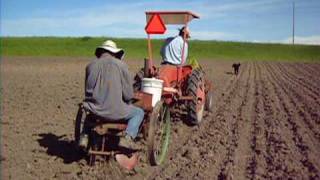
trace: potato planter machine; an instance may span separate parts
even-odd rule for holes
[[[146,20],[147,24],[145,30],[147,34],[148,50],[148,58],[145,59],[144,67],[137,73],[134,80],[135,100],[134,104],[144,109],[145,115],[143,123],[141,127],[142,140],[147,144],[148,159],[151,165],[159,165],[163,163],[166,157],[168,151],[170,139],[170,110],[174,107],[180,108],[186,110],[188,114],[188,122],[193,125],[197,125],[202,121],[204,110],[212,110],[212,100],[212,83],[206,78],[205,73],[201,67],[194,68],[190,65],[185,65],[184,58],[185,44],[188,42],[185,34],[183,38],[184,42],[182,52],[182,65],[175,66],[173,65],[162,65],[158,68],[154,66],[152,54],[151,34],[164,34],[166,31],[166,25],[182,25],[186,27],[191,20],[200,18],[199,16],[191,12],[185,11],[148,11],[146,14]],[[85,151],[88,155],[88,161],[90,165],[94,165],[97,155],[107,158],[114,154],[120,165],[128,169],[132,169],[138,162],[137,154],[127,150],[124,156],[123,149],[116,146],[112,143],[117,135],[127,128],[127,122],[121,121],[112,121],[95,116],[83,107],[81,102],[75,122],[75,142],[79,144],[80,135],[84,125],[90,126],[89,143]]]

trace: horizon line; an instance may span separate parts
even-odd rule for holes
[[[91,39],[97,38],[101,38],[120,39],[130,39],[143,40],[148,38],[146,36],[145,38],[139,37],[122,37],[102,36],[86,36],[88,35],[80,36],[70,36],[56,35],[54,36],[50,35],[46,36],[38,35],[34,35],[14,36],[4,36],[0,35],[0,39],[5,38],[90,38],[88,39],[93,38]],[[188,41],[209,41],[218,42],[235,43],[239,43],[258,44],[267,44],[286,45],[290,45],[294,46],[295,45],[314,46],[320,46],[320,44],[304,44],[295,42],[295,44],[293,44],[290,42],[286,42],[266,41],[252,41],[232,40],[224,40],[206,39],[208,40],[202,39],[191,39]],[[152,38],[155,40],[162,40],[167,38]]]

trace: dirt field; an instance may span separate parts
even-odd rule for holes
[[[3,58],[1,66],[2,89],[1,153],[2,179],[126,179],[269,179],[320,179],[320,64],[274,63],[258,62],[243,63],[238,76],[232,75],[231,62],[201,61],[215,86],[214,103],[213,112],[205,114],[205,118],[199,127],[190,127],[185,124],[177,117],[173,119],[172,141],[170,145],[170,151],[166,163],[160,167],[148,167],[142,151],[140,162],[133,172],[127,172],[123,170],[112,160],[104,164],[99,164],[93,168],[88,167],[84,158],[75,153],[73,142],[73,123],[77,109],[77,104],[83,99],[84,77],[84,69],[89,60],[85,59],[65,58],[19,58]],[[130,69],[135,72],[144,62],[141,61],[129,61]]]

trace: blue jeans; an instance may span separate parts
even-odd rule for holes
[[[123,119],[128,120],[128,125],[126,130],[126,134],[130,136],[131,136],[132,139],[135,139],[137,136],[139,129],[140,126],[143,120],[144,116],[144,112],[141,108],[134,106],[133,106],[131,111],[128,115],[128,116]]]

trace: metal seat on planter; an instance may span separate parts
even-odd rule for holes
[[[89,164],[93,166],[97,155],[101,156],[105,158],[118,152],[113,150],[107,149],[106,146],[108,143],[108,138],[113,137],[111,136],[116,136],[117,132],[125,130],[127,126],[128,121],[124,120],[112,120],[106,119],[100,116],[96,115],[88,110],[85,109],[82,104],[80,106],[84,111],[86,115],[86,123],[85,123],[89,128],[90,126],[91,136],[91,144],[89,144],[88,154],[90,159],[89,160]],[[98,141],[96,140],[101,139]]]
[[[108,131],[113,130],[125,130],[127,126],[128,121],[124,120],[112,120],[104,118],[93,113],[87,110],[85,110],[87,115],[87,120],[89,125],[96,133],[100,135],[104,135],[108,133]]]

